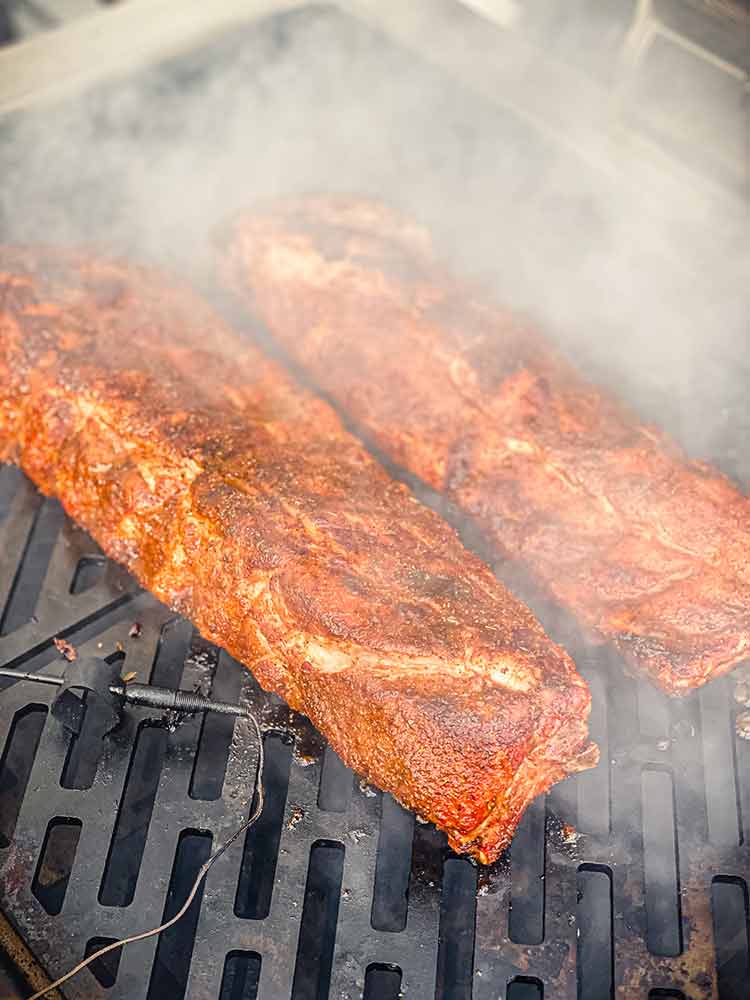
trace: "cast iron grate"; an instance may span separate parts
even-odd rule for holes
[[[601,766],[559,786],[529,809],[506,858],[484,870],[447,852],[442,836],[352,776],[305,720],[257,688],[250,675],[102,559],[94,543],[16,471],[5,466],[0,472],[0,578],[5,608],[0,660],[27,669],[61,671],[65,664],[50,639],[63,635],[82,653],[118,658],[143,681],[197,688],[224,699],[244,699],[264,718],[266,811],[245,841],[217,864],[187,918],[164,935],[103,959],[65,988],[67,996],[230,1000],[400,997],[511,1000],[675,997],[738,1000],[748,996],[747,830],[750,823],[750,743],[735,738],[730,679],[691,698],[673,704],[604,665],[584,665],[594,693],[593,733],[603,749]],[[103,744],[69,737],[48,717],[49,691],[9,680],[0,695],[0,868],[3,909],[46,969],[54,976],[102,943],[144,928],[174,913],[210,847],[246,817],[256,759],[251,733],[224,717],[189,720],[172,732],[146,709],[129,709],[122,725]],[[86,565],[99,567],[83,588],[80,575]]]

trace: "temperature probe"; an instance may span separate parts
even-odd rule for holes
[[[116,666],[96,657],[86,657],[73,662],[67,667],[63,677],[40,673],[24,672],[9,668],[0,668],[0,676],[19,681],[24,680],[58,687],[60,691],[55,698],[50,711],[68,730],[80,733],[84,715],[90,709],[99,717],[101,736],[110,731],[120,722],[123,704],[140,705],[164,711],[187,713],[206,711],[248,719],[250,713],[241,706],[211,699],[196,693],[153,685],[125,682],[120,676]]]

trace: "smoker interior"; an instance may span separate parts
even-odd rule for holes
[[[495,568],[530,601],[551,633],[566,642],[593,689],[592,735],[602,747],[601,765],[554,788],[528,810],[510,849],[497,865],[484,869],[447,851],[443,837],[351,774],[306,721],[257,688],[250,675],[137,587],[14,469],[0,472],[0,663],[58,672],[65,666],[51,640],[63,636],[83,654],[116,658],[141,681],[199,689],[223,700],[245,699],[264,721],[266,807],[256,828],[215,866],[188,917],[168,933],[106,958],[65,986],[65,996],[245,1000],[424,997],[526,1000],[747,997],[750,743],[735,736],[737,673],[674,702],[626,675],[612,653],[587,646],[560,612],[544,603],[502,562]],[[670,238],[644,235],[630,256],[606,180],[507,113],[500,112],[348,15],[323,7],[277,17],[53,109],[16,115],[0,125],[1,238],[93,243],[186,272],[211,295],[206,246],[216,219],[254,198],[289,190],[353,190],[381,194],[429,221],[456,268],[472,271],[519,308],[533,308],[586,372],[616,390],[698,453],[748,485],[748,343],[732,270],[714,263],[734,238],[730,219],[713,218],[710,244],[685,216]],[[53,978],[97,946],[174,914],[202,860],[248,814],[256,756],[249,730],[225,718],[191,719],[172,731],[149,709],[132,709],[106,742],[66,735],[49,716],[49,689],[10,681],[0,696],[0,895],[4,915]],[[662,348],[653,328],[676,330],[691,364],[676,363],[673,338]],[[457,521],[469,544],[483,548],[467,526]],[[585,231],[585,252],[569,241]]]

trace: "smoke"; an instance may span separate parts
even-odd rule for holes
[[[3,239],[88,243],[174,268],[206,286],[211,272],[210,234],[215,224],[239,208],[265,196],[306,191],[347,191],[376,194],[431,225],[441,252],[456,269],[482,280],[498,297],[534,315],[589,375],[619,391],[648,418],[668,427],[693,454],[713,460],[737,478],[750,482],[749,460],[741,442],[750,434],[746,269],[749,258],[739,200],[706,197],[700,184],[621,182],[613,175],[635,169],[636,157],[626,141],[611,139],[609,164],[597,166],[503,108],[481,98],[438,69],[349,16],[323,6],[267,20],[158,67],[4,122],[0,134],[0,222]],[[447,55],[461,76],[480,55],[492,67],[493,51],[459,44],[464,19],[423,42],[428,56]],[[566,107],[567,95],[549,92],[529,46],[513,62],[518,81],[539,104],[548,99]],[[596,21],[605,38],[624,37],[622,12]],[[520,4],[506,4],[513,25],[524,27]],[[560,37],[575,34],[575,22],[567,16]],[[615,135],[614,119],[601,123]],[[554,46],[552,34],[537,43]]]

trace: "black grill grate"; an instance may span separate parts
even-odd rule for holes
[[[259,690],[249,675],[108,564],[87,589],[72,587],[83,566],[102,559],[94,544],[14,470],[3,468],[0,481],[5,503],[0,530],[7,541],[0,570],[13,614],[14,629],[0,636],[0,659],[28,669],[60,671],[65,665],[50,639],[64,634],[80,653],[121,658],[140,680],[212,691],[217,698],[245,698],[263,718],[267,757],[265,810],[258,825],[216,866],[188,916],[170,932],[102,960],[66,987],[66,996],[216,1000],[423,997],[488,1000],[644,998],[662,996],[739,1000],[748,996],[748,852],[750,744],[734,736],[731,679],[720,681],[694,697],[672,703],[604,664],[585,666],[596,701],[591,727],[604,752],[601,766],[557,787],[527,811],[507,858],[485,870],[446,852],[443,838],[392,801],[359,783],[304,720]],[[211,846],[246,817],[256,760],[251,733],[223,717],[190,720],[172,732],[146,709],[128,709],[123,725],[103,743],[82,735],[73,743],[47,714],[48,689],[9,681],[0,695],[0,855],[3,909],[46,969],[55,976],[102,943],[145,928],[174,913]],[[52,536],[38,527],[51,522],[60,529]]]

